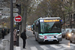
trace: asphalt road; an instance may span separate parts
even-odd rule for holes
[[[70,41],[63,38],[61,42],[59,44],[53,43],[55,42],[43,43],[39,44],[36,40],[35,42],[34,34],[33,36],[32,31],[27,31],[27,37],[28,35],[27,43],[26,47],[28,48],[25,50],[75,50],[75,44],[71,43],[70,42]]]

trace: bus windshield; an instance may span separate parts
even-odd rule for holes
[[[60,24],[62,23],[58,22],[42,22],[40,23],[41,27],[41,32],[46,33],[60,33],[61,31],[61,25]]]

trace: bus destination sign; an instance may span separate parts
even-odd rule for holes
[[[44,22],[59,22],[59,20],[44,20]]]

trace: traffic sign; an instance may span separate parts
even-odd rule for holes
[[[2,16],[10,16],[10,13],[2,13]],[[18,13],[13,13],[14,18],[16,16],[18,16]]]
[[[13,8],[13,12],[18,12],[19,10],[17,8]]]
[[[8,4],[6,3],[8,2],[0,2],[0,6],[3,7]]]
[[[3,8],[3,12],[10,12],[10,8]],[[17,8],[13,8],[13,12],[18,12],[18,9]]]
[[[22,18],[19,14],[18,16],[15,17],[15,21],[17,22],[21,22]]]

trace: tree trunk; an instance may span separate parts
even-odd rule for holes
[[[26,25],[27,13],[27,6],[24,6],[24,13],[22,19],[22,33],[25,28],[26,30]]]

